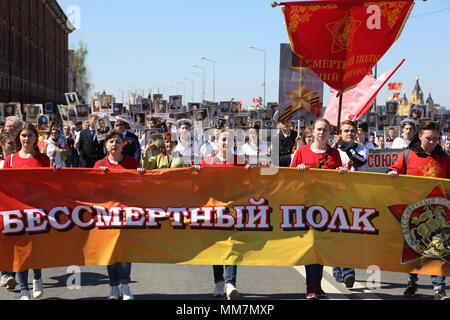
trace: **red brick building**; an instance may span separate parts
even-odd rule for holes
[[[51,101],[54,105],[65,103],[64,93],[68,90],[68,34],[75,30],[56,0],[0,0],[0,101],[5,102],[38,103],[43,104]]]

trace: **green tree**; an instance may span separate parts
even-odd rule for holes
[[[75,50],[74,54],[73,65],[73,75],[74,79],[75,89],[81,103],[88,103],[89,93],[91,86],[88,77],[88,71],[86,61],[87,56],[88,52],[87,44],[81,40],[79,43],[79,47]]]

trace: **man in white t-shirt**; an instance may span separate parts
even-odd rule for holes
[[[409,145],[412,139],[415,134],[415,125],[413,121],[409,120],[402,122],[402,135],[394,140],[392,144],[392,149],[406,149]]]

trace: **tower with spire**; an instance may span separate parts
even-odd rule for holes
[[[401,116],[408,116],[409,114],[410,105],[406,95],[406,91],[405,90],[403,98],[401,99],[399,108],[398,109],[398,115]]]
[[[416,80],[416,84],[414,89],[411,95],[411,104],[419,105],[422,104],[423,106],[424,102],[423,93],[420,86],[419,81],[419,77],[417,77]]]

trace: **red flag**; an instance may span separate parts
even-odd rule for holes
[[[331,87],[341,92],[348,90],[358,84],[369,73],[375,65],[399,37],[414,5],[413,0],[393,0],[389,1],[373,0],[369,1],[365,0],[323,0],[319,1],[286,2],[283,10],[285,17],[287,29],[293,51],[304,58],[308,66],[326,83]]]
[[[374,102],[380,90],[398,69],[402,65],[405,60],[403,59],[397,67],[393,70],[388,71],[384,73],[377,79],[370,75],[367,75],[355,88],[348,91],[343,94],[341,121],[347,120],[348,119],[354,121],[361,118],[370,108]],[[337,126],[339,105],[339,99],[337,96],[338,91],[331,88],[331,93],[330,100],[324,115],[324,118],[328,120],[333,126]]]

